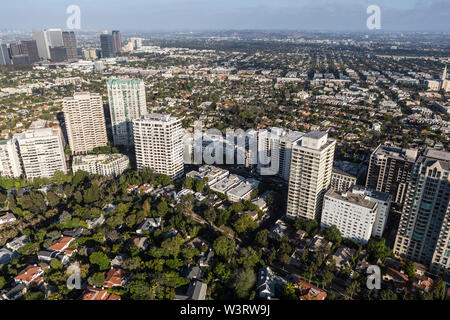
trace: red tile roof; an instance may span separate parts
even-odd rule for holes
[[[324,300],[327,296],[327,292],[311,284],[301,280],[298,280],[294,285],[294,287],[298,289],[300,292],[300,297],[299,295],[300,300]]]
[[[115,294],[109,293],[105,290],[97,288],[92,287],[88,287],[83,294],[83,295],[80,300],[95,300],[99,301],[110,300],[121,300],[120,296],[119,296]]]
[[[130,273],[122,269],[116,268],[111,268],[106,275],[104,287],[106,287],[110,288],[116,286],[123,286],[124,283],[129,274]]]
[[[30,284],[39,285],[43,282],[43,278],[41,276],[43,273],[42,267],[38,266],[29,265],[18,274],[14,279],[19,282],[22,282],[26,284]]]
[[[47,248],[50,250],[59,251],[61,252],[68,247],[70,243],[75,239],[71,237],[61,237],[63,238],[54,241],[50,247]]]

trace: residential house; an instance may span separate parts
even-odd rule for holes
[[[270,299],[275,296],[275,290],[274,275],[272,271],[269,267],[265,267],[267,268],[262,268],[259,270],[258,277],[258,287],[259,295],[261,298]]]
[[[294,287],[298,290],[299,294],[299,299],[302,300],[325,300],[327,296],[327,292],[313,285],[302,280],[298,280],[294,285]]]
[[[336,263],[336,267],[340,269],[340,268],[344,268],[345,266],[349,265],[352,257],[356,252],[356,250],[344,246],[340,246],[333,255],[332,257]]]
[[[124,287],[126,283],[129,272],[119,268],[111,268],[107,273],[105,279],[104,287],[108,288],[119,287]]]
[[[162,218],[160,217],[156,218],[146,218],[141,224],[136,231],[136,233],[141,234],[146,231],[152,231],[155,229],[153,228],[158,228],[160,227],[162,222]]]
[[[3,249],[0,249],[0,265],[5,265],[9,264],[12,260],[13,259],[18,256],[17,254],[12,252],[5,248],[1,248]]]
[[[0,226],[2,225],[14,223],[16,220],[15,216],[11,213],[8,213],[0,217]]]
[[[120,296],[110,293],[103,289],[91,287],[87,287],[87,288],[84,292],[81,298],[81,300],[94,300],[98,301],[113,300],[121,300]]]
[[[44,283],[44,280],[42,276],[44,274],[44,270],[39,266],[35,265],[29,265],[18,274],[14,279],[17,284],[22,283],[28,286],[32,285],[33,286],[39,286]]]
[[[11,241],[6,244],[6,247],[12,250],[13,251],[17,251],[28,243],[29,243],[29,240],[26,235],[22,235],[24,236],[17,237],[15,238]]]

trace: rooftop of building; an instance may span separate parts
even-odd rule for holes
[[[425,157],[435,159],[437,160],[450,161],[450,152],[432,149],[427,149],[424,154]]]
[[[167,123],[172,122],[178,121],[179,119],[168,114],[161,114],[151,113],[153,114],[148,114],[144,115],[139,119],[136,120],[141,121],[154,121]]]
[[[74,156],[73,159],[73,165],[79,165],[86,164],[94,162],[100,162],[104,164],[107,164],[116,160],[127,157],[128,156],[126,156],[122,154],[100,154],[96,155],[84,155]]]
[[[281,140],[287,142],[293,143],[297,141],[299,139],[305,135],[306,134],[298,131],[290,131],[284,136],[283,136]]]
[[[309,138],[316,139],[320,139],[324,137],[324,136],[328,136],[328,133],[323,131],[310,131],[304,135],[304,137]]]
[[[355,193],[359,193],[364,194],[367,196],[383,201],[388,201],[392,199],[392,195],[390,194],[379,191],[366,187],[358,185],[353,185],[351,189],[350,188],[350,192]]]
[[[351,192],[339,192],[332,189],[331,189],[326,193],[326,197],[330,197],[339,200],[370,209],[372,209],[376,206],[375,202],[368,199],[367,199],[365,195],[353,193]]]
[[[394,159],[407,161],[411,162],[415,162],[416,159],[418,154],[418,150],[414,149],[402,149],[394,146],[390,144],[383,144],[378,146],[376,150],[374,152],[375,155],[379,156],[383,156]]]

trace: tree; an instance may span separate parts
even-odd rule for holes
[[[227,224],[230,217],[230,212],[227,210],[222,210],[224,209],[220,210],[215,223],[216,223],[216,225],[220,227],[220,226],[225,225]]]
[[[206,209],[203,212],[203,217],[211,224],[213,224],[216,218],[216,213],[214,207],[210,205],[208,205]]]
[[[340,244],[342,240],[342,236],[340,230],[334,225],[333,225],[330,227],[325,229],[324,232],[324,238],[329,241],[333,242],[335,244]]]
[[[96,287],[102,287],[105,282],[105,276],[103,273],[99,272],[97,272],[88,279],[88,282],[92,285]]]
[[[52,269],[61,270],[63,267],[62,263],[57,259],[52,259],[50,263],[50,265]]]
[[[0,290],[4,288],[7,282],[6,281],[4,277],[2,276],[0,276]]]
[[[186,177],[186,178],[183,184],[183,188],[186,189],[190,189],[192,190],[194,186],[195,182],[195,179],[191,177]]]
[[[297,300],[299,299],[297,295],[296,296],[295,288],[292,283],[288,283],[284,286],[283,291],[283,295],[284,299],[289,300]]]
[[[214,269],[214,273],[224,282],[225,282],[230,278],[231,272],[230,267],[228,264],[221,262],[217,263],[217,264]]]
[[[230,259],[233,254],[235,250],[235,243],[234,239],[230,239],[225,236],[220,236],[215,240],[213,244],[213,248],[216,254],[220,257],[227,261]]]
[[[83,198],[84,202],[89,204],[97,201],[100,199],[100,192],[98,184],[94,183],[90,188],[84,191]]]
[[[385,239],[382,239],[378,241],[374,240],[370,240],[367,245],[367,251],[369,255],[371,258],[380,259],[384,261],[385,258],[391,256],[392,254],[392,250],[388,247],[385,244]]]
[[[103,271],[109,269],[110,265],[110,261],[106,254],[102,252],[95,252],[90,255],[89,259],[92,264],[98,265],[100,271]]]
[[[238,263],[243,265],[243,267],[247,269],[251,269],[260,262],[260,258],[261,258],[260,254],[250,247],[246,248],[242,248],[240,252],[240,256],[237,260]]]
[[[415,277],[416,273],[415,267],[414,263],[408,260],[409,261],[405,261],[405,263],[403,267],[403,269],[406,275],[408,275],[409,278],[411,278]]]
[[[328,270],[322,273],[321,274],[321,278],[322,286],[325,287],[332,283],[334,276],[334,274]]]
[[[165,175],[161,174],[163,175],[159,175],[156,181],[157,181],[157,184],[162,184],[160,185],[166,186],[170,184],[171,182],[171,180],[169,176]]]
[[[168,207],[167,202],[163,199],[158,203],[157,208],[158,215],[161,217],[164,217],[168,211]]]
[[[394,292],[391,290],[382,290],[380,293],[380,299],[383,300],[398,300],[398,295]]]
[[[262,247],[267,247],[268,245],[268,240],[269,230],[265,229],[258,231],[255,238],[256,244]]]
[[[203,192],[203,191],[205,187],[205,181],[203,180],[196,180],[195,183],[195,191],[198,192]]]
[[[251,289],[252,289],[256,282],[256,276],[252,269],[240,269],[234,274],[232,282],[232,287],[234,290],[236,294],[239,299],[247,299],[249,295]]]
[[[350,297],[350,299],[352,299],[354,295],[358,293],[360,290],[360,284],[359,282],[355,280],[356,281],[352,281],[350,285],[347,287],[346,292]]]
[[[173,237],[163,241],[161,244],[161,249],[163,253],[163,256],[172,256],[176,257],[178,254],[180,250],[181,245],[183,241],[183,240],[177,237]]]
[[[251,231],[255,230],[258,226],[257,222],[254,221],[250,215],[246,214],[242,214],[235,222],[233,226],[234,226],[235,231],[240,234],[245,232],[249,230]]]

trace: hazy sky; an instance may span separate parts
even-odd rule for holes
[[[3,0],[0,6],[0,29],[25,29],[57,27],[65,29],[67,17],[66,10],[69,5],[78,5],[81,9],[81,28],[85,30],[118,29],[123,31],[132,30],[195,30],[240,29],[285,29],[308,30],[365,30],[367,17],[366,8],[372,4],[380,5],[382,11],[381,24],[383,30],[399,30],[450,31],[450,0],[23,0],[7,1]]]

